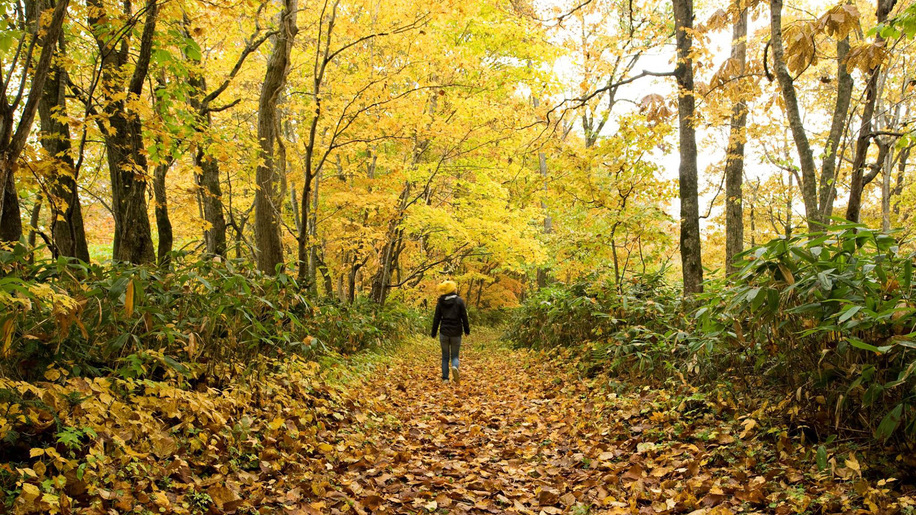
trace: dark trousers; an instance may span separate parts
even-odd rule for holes
[[[439,337],[442,354],[442,379],[449,379],[449,366],[450,364],[456,368],[459,366],[459,356],[462,336],[447,336],[440,333]]]

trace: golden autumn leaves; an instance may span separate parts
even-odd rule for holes
[[[786,57],[786,64],[792,74],[797,75],[818,62],[818,47],[824,37],[842,40],[854,32],[861,30],[860,22],[861,14],[854,4],[843,3],[830,8],[815,20],[799,20],[786,24],[783,29],[783,40]],[[889,56],[883,38],[853,42],[846,60],[846,66],[849,71],[856,69],[866,73],[886,61]],[[698,28],[699,32],[720,31],[726,29],[735,13],[733,4],[728,11],[721,8],[712,14],[704,25]],[[725,60],[715,73],[708,87],[713,88],[727,83],[737,78],[739,65],[730,58]]]

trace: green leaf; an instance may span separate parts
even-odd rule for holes
[[[824,471],[827,467],[827,453],[826,448],[822,445],[820,445],[817,450],[816,455],[816,462],[819,470]]]
[[[913,268],[911,259],[908,258],[904,260],[903,267],[903,277],[902,275],[903,282],[903,287],[904,291],[909,290],[911,286],[911,282],[912,278]]]
[[[888,412],[880,423],[875,434],[876,438],[882,441],[887,440],[897,428],[901,422],[903,410],[903,403],[896,405],[890,412]]]
[[[857,338],[851,337],[847,337],[847,341],[854,347],[864,350],[866,350],[877,353],[879,352],[878,348],[872,345],[868,344],[861,340]]]
[[[198,62],[202,59],[202,54],[200,46],[193,40],[189,39],[186,47],[185,48],[185,53],[188,59],[193,61]]]
[[[848,320],[852,317],[858,312],[862,309],[862,306],[852,306],[843,313],[838,320],[838,323],[842,323]]]

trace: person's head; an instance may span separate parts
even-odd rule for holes
[[[447,280],[437,285],[437,291],[439,295],[448,295],[457,292],[457,284],[453,281]]]

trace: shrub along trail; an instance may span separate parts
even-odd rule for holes
[[[828,457],[823,471],[812,451],[778,431],[764,431],[754,417],[733,417],[726,402],[645,389],[639,395],[619,396],[608,392],[606,380],[583,380],[569,373],[570,369],[529,351],[511,350],[497,344],[493,334],[474,334],[462,345],[461,386],[440,382],[438,342],[428,338],[411,342],[394,360],[351,393],[361,406],[358,423],[340,432],[339,453],[330,460],[327,484],[314,491],[324,499],[300,506],[304,513],[348,512],[367,513],[678,513],[709,514],[750,512],[787,513],[892,512],[913,504],[913,499],[890,489],[894,481],[861,479],[866,467],[854,454]]]

